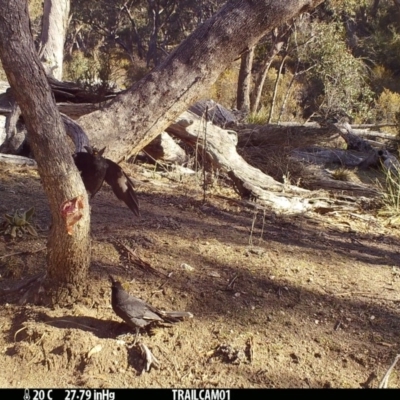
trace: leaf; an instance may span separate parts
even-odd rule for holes
[[[15,238],[17,234],[17,227],[15,226],[14,225],[11,229],[10,236],[13,238]]]
[[[13,222],[13,216],[9,215],[10,214],[5,214],[4,216],[8,223],[12,224]]]
[[[29,223],[26,227],[27,231],[33,236],[38,236],[38,234],[34,227],[31,225]]]
[[[32,207],[30,209],[25,212],[25,219],[28,223],[30,219],[31,219],[35,212],[35,209],[36,208]]]

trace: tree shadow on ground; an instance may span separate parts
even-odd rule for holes
[[[325,372],[331,368],[344,375],[360,369],[364,379],[357,378],[359,384],[380,366],[390,365],[400,344],[398,335],[400,324],[395,275],[390,283],[392,266],[400,265],[399,240],[395,233],[375,233],[374,229],[361,233],[343,230],[337,226],[325,226],[321,223],[311,223],[308,216],[277,217],[270,213],[264,218],[241,207],[223,209],[224,205],[199,202],[179,194],[175,195],[140,193],[142,204],[142,218],[136,221],[123,203],[117,202],[110,191],[105,190],[92,201],[92,222],[93,252],[87,303],[108,306],[85,316],[73,316],[69,310],[59,310],[63,315],[54,317],[51,312],[30,306],[3,305],[3,313],[10,311],[11,326],[5,330],[9,343],[24,341],[24,331],[19,331],[26,321],[41,322],[56,330],[78,330],[101,339],[114,339],[113,330],[123,329],[124,325],[117,323],[110,307],[110,287],[107,275],[111,273],[124,282],[128,281],[130,293],[162,309],[178,309],[192,312],[195,319],[163,332],[162,338],[148,337],[149,341],[169,350],[169,357],[178,357],[179,350],[188,343],[188,368],[206,357],[194,351],[198,345],[209,351],[218,343],[229,343],[241,347],[250,335],[254,338],[256,355],[254,365],[224,365],[218,360],[209,366],[205,360],[202,366],[209,376],[220,367],[235,382],[246,376],[247,381],[256,386],[348,386],[352,379],[338,376],[327,384]],[[164,272],[169,278],[157,276],[136,267],[127,254],[113,245],[115,240],[125,241],[154,268]],[[30,206],[33,201],[38,208],[39,222],[48,221],[39,184],[24,197],[19,192],[10,200],[12,205],[20,198],[19,206]],[[18,249],[19,243],[7,243],[7,253]],[[113,253],[108,260],[102,251],[108,244]],[[370,289],[365,290],[371,277],[379,280]],[[193,271],[181,269],[183,262],[193,267]],[[277,373],[286,368],[286,375]],[[248,245],[252,234],[253,245]],[[264,365],[256,360],[262,358]]]

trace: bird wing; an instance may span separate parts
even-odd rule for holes
[[[140,216],[139,207],[139,201],[134,190],[134,186],[132,181],[125,173],[119,165],[109,159],[105,159],[108,165],[108,167],[105,176],[105,180],[112,188],[115,195],[127,205],[136,216]]]
[[[125,291],[122,301],[121,297],[118,304],[125,312],[129,318],[141,319],[153,321],[157,320],[162,321],[162,319],[157,313],[157,309],[146,303],[140,299],[130,295]]]
[[[100,189],[104,181],[108,165],[103,161],[100,158],[96,159],[94,155],[90,153],[80,152],[73,155],[75,164],[78,169],[81,173],[81,177],[86,189],[91,195],[92,199]]]

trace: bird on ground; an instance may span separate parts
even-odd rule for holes
[[[100,189],[105,181],[111,186],[113,191],[117,198],[123,201],[131,210],[136,216],[140,216],[139,207],[139,201],[134,190],[134,185],[132,181],[126,174],[119,165],[103,156],[105,148],[99,150],[85,145],[86,152],[78,152],[73,155],[76,166],[81,173],[81,176],[86,189],[93,198]]]
[[[136,330],[136,339],[138,336],[140,329],[154,323],[160,323],[165,322],[172,323],[180,321],[186,318],[191,318],[194,316],[189,312],[170,311],[170,312],[162,311],[131,295],[123,289],[121,283],[109,275],[112,286],[111,304],[114,312],[130,326]]]

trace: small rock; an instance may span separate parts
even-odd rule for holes
[[[195,270],[195,268],[186,263],[182,263],[180,266],[180,268],[186,271],[189,271],[190,272]]]
[[[102,346],[99,344],[95,346],[88,352],[87,358],[89,359],[92,355],[101,351],[102,350]]]
[[[263,255],[265,252],[266,254],[266,250],[262,248],[258,247],[250,247],[248,250],[248,252],[254,254],[259,255]]]

